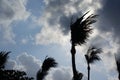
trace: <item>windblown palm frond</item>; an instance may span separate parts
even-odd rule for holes
[[[8,58],[8,55],[10,52],[1,51],[0,54],[0,70],[2,67],[3,69]]]
[[[76,22],[70,25],[71,31],[71,41],[73,45],[78,45],[79,44],[80,45],[85,43],[86,41],[87,38],[88,40],[89,35],[92,31],[92,29],[90,25],[96,22],[95,17],[96,19],[97,15],[92,14],[85,19],[84,18],[88,12],[86,13],[81,17],[76,20]]]
[[[47,71],[52,67],[56,67],[57,65],[57,64],[53,58],[49,57],[45,59],[42,66],[42,70]]]
[[[43,80],[46,75],[47,75],[49,70],[51,69],[49,68],[56,67],[57,66],[57,62],[52,58],[51,57],[47,57],[44,61],[40,70],[38,71],[37,76],[37,80]]]
[[[97,55],[99,54],[103,51],[100,49],[102,48],[98,49],[94,47],[90,47],[88,50],[86,55],[85,55],[87,62],[92,63],[97,60],[100,60],[100,57]]]

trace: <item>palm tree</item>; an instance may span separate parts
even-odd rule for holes
[[[6,61],[7,63],[8,55],[10,52],[1,51],[0,54],[0,69],[4,68],[5,66]]]
[[[78,18],[75,22],[70,25],[71,31],[71,42],[72,46],[71,49],[72,63],[73,76],[74,80],[78,80],[78,73],[79,74],[76,69],[75,58],[76,51],[75,46],[80,45],[80,46],[85,43],[86,43],[87,38],[88,40],[89,35],[92,31],[92,29],[90,25],[91,25],[91,24],[96,22],[95,18],[97,15],[92,14],[88,16],[88,17],[84,19],[84,16],[87,16],[85,15],[89,12],[85,13],[82,17]],[[82,74],[80,75],[79,76],[81,76],[82,79]],[[79,80],[81,80],[80,78]]]
[[[50,57],[46,57],[46,59],[44,60],[40,70],[37,72],[37,80],[43,80],[48,73],[48,72],[52,67],[56,67],[57,66],[57,62],[52,58]]]
[[[117,67],[118,74],[119,72],[118,79],[120,80],[120,57],[118,60],[115,54],[115,59]]]
[[[88,80],[90,80],[90,64],[96,62],[94,61],[100,60],[100,57],[97,55],[99,54],[103,51],[100,49],[95,48],[97,47],[90,47],[87,52],[85,56],[87,62],[88,68]]]

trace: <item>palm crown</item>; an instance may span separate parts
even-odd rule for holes
[[[70,25],[71,31],[71,41],[73,45],[77,45],[78,43],[80,45],[86,42],[86,39],[88,39],[89,35],[92,31],[92,29],[90,25],[96,22],[95,18],[97,15],[92,14],[86,18],[84,20],[84,18],[88,12],[86,13],[81,17],[76,20],[76,22]]]
[[[100,60],[100,57],[97,55],[100,54],[102,52],[101,48],[97,49],[96,47],[90,47],[88,50],[86,55],[85,56],[86,59],[88,63],[92,63],[97,60]]]
[[[46,75],[47,75],[49,70],[51,69],[49,68],[56,67],[57,66],[57,62],[53,59],[55,58],[47,57],[43,62],[43,63],[40,70],[38,71],[37,76],[37,80],[43,80]]]

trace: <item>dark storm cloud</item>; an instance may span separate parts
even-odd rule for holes
[[[99,15],[100,15],[101,18],[99,26],[100,24],[100,27],[99,27],[101,31],[109,32],[113,32],[113,36],[116,40],[116,38],[119,39],[120,42],[120,35],[119,37],[120,31],[120,0],[107,0],[105,3],[103,8]]]

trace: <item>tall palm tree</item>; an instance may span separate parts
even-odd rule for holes
[[[94,61],[100,60],[100,57],[97,55],[99,54],[103,51],[100,49],[95,48],[97,47],[90,47],[87,52],[85,56],[87,62],[88,68],[88,80],[90,80],[90,64],[96,62]]]
[[[48,73],[48,72],[52,67],[56,67],[57,66],[57,62],[52,58],[50,57],[46,57],[46,59],[44,60],[40,70],[37,72],[37,80],[43,80]]]
[[[88,12],[86,13],[82,16],[83,17],[78,18],[75,22],[70,25],[71,31],[71,43],[72,45],[71,50],[72,62],[73,76],[74,80],[78,80],[78,77],[81,76],[82,79],[82,74],[80,75],[78,76],[79,73],[78,73],[76,69],[75,58],[76,51],[75,46],[80,45],[80,46],[85,43],[86,43],[87,38],[88,40],[89,35],[92,31],[92,29],[90,25],[93,23],[97,22],[96,21],[95,19],[97,15],[92,14],[90,15],[86,18],[85,17]]]
[[[0,69],[4,68],[8,58],[8,55],[10,52],[1,51],[0,54]]]
[[[117,69],[119,76],[118,74],[118,79],[120,80],[120,58],[118,59],[115,54],[115,58]]]

